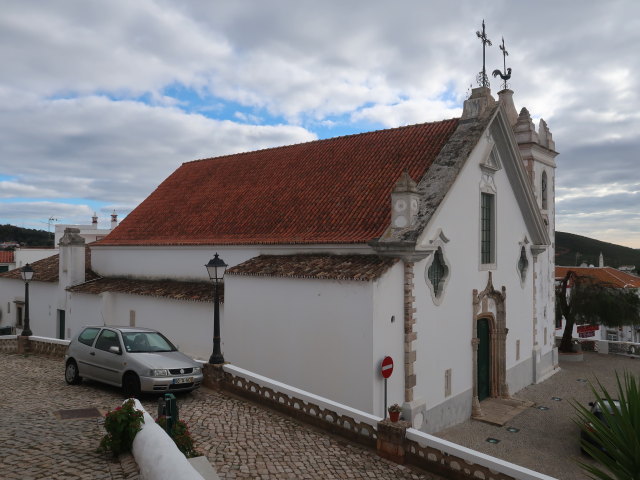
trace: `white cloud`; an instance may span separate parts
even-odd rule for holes
[[[487,50],[487,70],[503,67],[498,44],[504,35],[513,74],[510,81],[517,107],[526,106],[534,117],[547,120],[558,149],[557,189],[583,189],[583,194],[570,202],[572,211],[591,211],[609,196],[597,194],[612,184],[640,183],[636,157],[640,147],[640,58],[635,50],[640,42],[640,4],[624,0],[569,2],[540,1],[535,8],[525,2],[463,0],[459,2],[404,0],[392,2],[349,1],[300,2],[292,0],[217,2],[153,0],[128,1],[66,0],[55,2],[11,2],[4,5],[0,23],[0,172],[13,178],[0,184],[0,198],[85,199],[87,204],[134,206],[182,162],[196,158],[314,139],[313,129],[348,122],[365,122],[393,126],[458,116],[464,95],[481,67],[481,48],[475,33],[484,17],[493,46]],[[558,227],[578,229],[573,219],[559,215]],[[601,217],[602,232],[612,232],[608,217]],[[275,116],[290,124],[269,126]],[[494,93],[501,83],[492,78]]]
[[[224,120],[215,120],[196,114],[187,114],[179,109],[153,106],[131,101],[113,101],[103,97],[87,97],[78,99],[42,101],[29,105],[23,102],[20,109],[12,111],[0,110],[0,144],[4,145],[0,161],[0,170],[20,180],[0,182],[0,197],[59,198],[83,198],[94,201],[119,203],[130,210],[148,195],[152,190],[184,161],[316,139],[315,135],[300,127],[281,125],[246,125]],[[35,202],[32,209],[25,205],[16,210],[31,217],[42,204]],[[64,212],[55,213],[62,218]]]

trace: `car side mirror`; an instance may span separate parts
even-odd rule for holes
[[[112,353],[120,354],[121,352],[120,347],[118,346],[111,346],[110,348],[109,346],[109,351]]]

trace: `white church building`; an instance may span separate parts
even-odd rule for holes
[[[505,397],[556,372],[558,361],[554,341],[554,210],[555,146],[544,120],[536,129],[526,108],[517,113],[510,90],[501,90],[496,101],[487,87],[475,88],[458,118],[184,163],[106,237],[87,247],[77,233],[69,230],[61,240],[59,256],[33,264],[31,327],[35,335],[70,337],[84,324],[127,324],[159,328],[188,354],[205,360],[211,354],[213,323],[212,289],[204,266],[216,251],[229,266],[225,277],[221,325],[222,349],[227,362],[381,417],[385,401],[379,363],[386,355],[394,359],[394,371],[388,382],[389,402],[403,404],[415,427],[431,433],[481,413],[484,398]],[[0,274],[0,326],[16,323],[24,286],[17,271]]]

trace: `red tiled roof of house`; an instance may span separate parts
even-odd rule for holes
[[[206,302],[213,302],[213,285],[209,282],[186,282],[171,280],[148,280],[125,278],[105,277],[67,288],[68,291],[76,293],[94,294],[96,295],[105,292],[114,292],[179,300]],[[220,301],[224,302],[224,289],[223,284],[220,290]]]
[[[12,251],[0,251],[0,263],[13,263],[14,261],[14,252]]]
[[[597,282],[617,288],[640,288],[640,277],[626,273],[611,267],[566,267],[556,266],[555,275],[557,280],[564,278],[569,271],[575,272],[579,276],[594,278]]]
[[[30,264],[34,271],[34,275],[31,281],[52,282],[58,282],[59,278],[59,254],[33,262]],[[89,248],[85,248],[85,274],[86,280],[92,280],[98,278],[98,275],[91,270],[91,257]],[[0,278],[9,278],[22,280],[21,273],[21,268],[16,268],[14,269],[0,274]]]
[[[297,255],[260,255],[233,267],[226,271],[228,275],[262,276],[297,278],[303,278],[370,281],[378,278],[399,260],[393,258],[374,255],[340,255],[318,254],[299,254]]]
[[[438,122],[421,124],[184,163],[170,176],[105,238],[92,245],[149,245],[345,243],[363,243],[381,236],[390,222],[390,193],[405,168],[414,180],[420,180],[457,127],[458,118]]]

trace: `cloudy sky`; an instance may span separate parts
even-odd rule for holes
[[[484,17],[493,46],[487,50],[487,69],[502,68],[502,57],[498,45],[504,35],[517,109],[526,106],[535,119],[545,118],[553,134],[559,154],[556,187],[559,230],[640,248],[640,85],[640,4],[634,0],[535,1],[327,0],[231,0],[171,1],[167,0],[47,1],[26,0],[2,3],[0,27],[0,222],[46,230],[49,217],[61,223],[88,223],[95,210],[103,227],[114,209],[122,219],[183,161],[457,116],[482,64],[481,45],[475,34]],[[494,79],[492,89],[496,93],[501,85]]]

